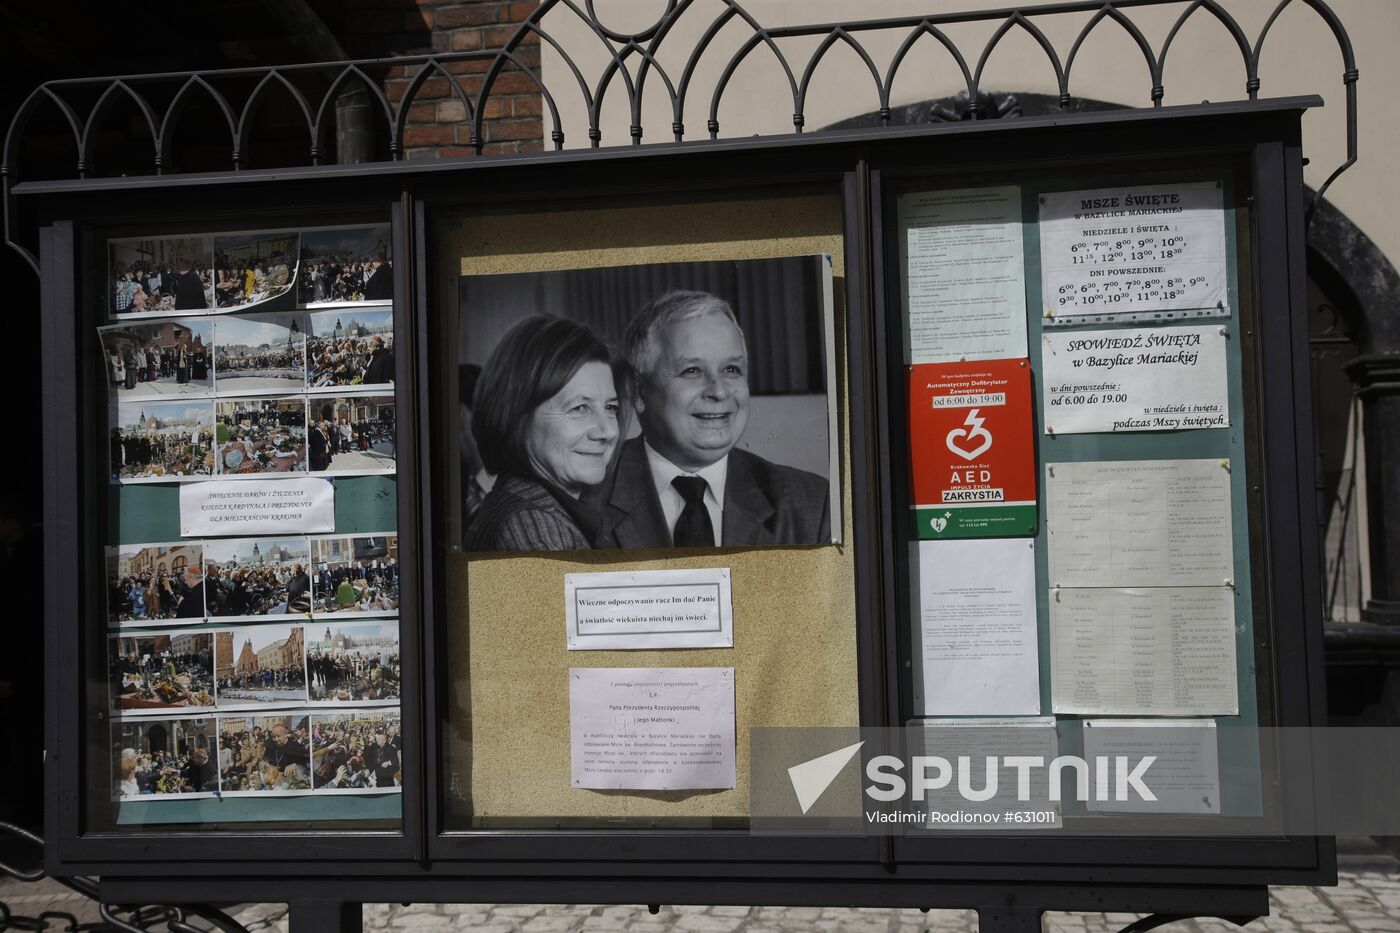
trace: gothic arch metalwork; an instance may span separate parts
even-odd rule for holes
[[[1220,0],[1078,0],[835,23],[765,26],[737,0],[667,0],[658,20],[633,33],[611,28],[600,19],[591,0],[543,0],[499,48],[377,59],[51,81],[40,86],[19,108],[5,136],[0,178],[3,182],[4,240],[38,270],[33,252],[15,239],[12,187],[24,178],[18,152],[31,118],[44,107],[57,107],[72,135],[77,156],[70,177],[87,178],[99,156],[94,129],[118,99],[135,105],[151,134],[153,172],[170,173],[172,144],[189,101],[198,91],[210,96],[230,129],[228,171],[241,171],[256,145],[252,119],[270,91],[288,92],[305,124],[307,165],[322,165],[321,139],[334,96],[343,85],[365,84],[387,120],[391,161],[406,157],[407,114],[431,77],[446,80],[449,94],[465,105],[461,123],[469,128],[470,146],[479,157],[489,142],[486,109],[507,69],[524,74],[539,91],[550,118],[550,144],[563,151],[566,141],[558,104],[561,95],[578,93],[586,114],[588,147],[602,146],[602,103],[620,75],[630,121],[629,144],[642,145],[647,133],[641,104],[649,75],[659,74],[672,118],[668,133],[653,134],[677,143],[689,142],[685,124],[698,96],[708,96],[704,139],[720,137],[719,109],[736,71],[760,49],[774,57],[792,100],[791,126],[772,126],[770,133],[804,132],[811,80],[832,47],[844,42],[871,74],[867,86],[881,125],[889,125],[893,83],[916,51],[949,52],[966,89],[970,119],[981,119],[982,82],[987,62],[1013,31],[1029,36],[1041,52],[1063,111],[1073,112],[1073,70],[1086,39],[1107,22],[1122,28],[1144,59],[1148,82],[1142,98],[1153,108],[1162,106],[1166,62],[1184,27],[1197,15],[1220,25],[1238,51],[1245,71],[1244,99],[1259,100],[1259,66],[1267,39],[1280,15],[1291,6],[1304,6],[1316,13],[1342,57],[1347,155],[1316,192],[1318,197],[1357,159],[1357,69],[1352,43],[1341,21],[1324,0],[1251,0],[1275,6],[1253,41]],[[603,49],[608,59],[593,81],[546,24],[572,15]],[[710,19],[675,76],[661,64],[661,51],[681,21]],[[1158,7],[1182,8],[1159,48],[1154,49],[1131,15],[1137,10]],[[536,39],[559,55],[568,69],[554,87],[519,53]],[[1041,25],[1069,15],[1092,13],[1063,59]],[[978,22],[999,24],[983,46],[966,55],[948,35],[947,26]],[[883,73],[864,42],[877,31],[905,35]],[[802,61],[784,51],[779,41],[800,38],[817,39],[816,48]],[[749,33],[728,56],[715,40],[731,25]],[[407,79],[382,88],[368,73],[386,67],[399,69]],[[698,68],[724,62],[710,88],[697,87]],[[240,99],[234,90],[251,82],[254,88]],[[325,87],[308,99],[307,85]],[[84,113],[79,100],[97,99]]]

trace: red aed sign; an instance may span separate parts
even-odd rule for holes
[[[1037,498],[1030,366],[1026,358],[952,363],[920,364],[909,367],[909,393],[912,506],[919,539],[1035,535],[1037,528]]]

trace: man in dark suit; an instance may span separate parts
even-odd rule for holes
[[[219,784],[217,769],[204,748],[195,748],[190,753],[189,758],[181,772],[182,792],[202,792],[218,790]]]
[[[288,584],[287,599],[287,613],[311,611],[310,596],[311,583],[310,579],[302,564],[296,563],[294,569],[294,573]]]
[[[818,545],[831,542],[828,480],[809,472],[771,462],[737,447],[747,425],[749,400],[748,359],[744,336],[727,302],[707,292],[669,291],[639,311],[629,324],[625,338],[627,357],[637,379],[636,409],[643,434],[625,443],[616,468],[604,482],[586,495],[603,517],[596,546],[634,548],[682,546]]]
[[[382,248],[378,248],[375,253],[371,269],[366,280],[363,285],[363,297],[367,301],[391,300],[393,296],[392,266],[386,261],[386,251]]]
[[[206,615],[204,578],[200,567],[195,564],[186,566],[182,572],[182,581],[187,588],[176,609],[176,618],[198,618]]]
[[[370,338],[371,354],[361,384],[385,384],[394,382],[394,362],[392,351],[387,348],[384,339],[377,334]]]

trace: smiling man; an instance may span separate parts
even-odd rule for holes
[[[629,324],[625,337],[626,355],[637,380],[635,404],[642,434],[624,444],[615,472],[589,496],[601,510],[602,524],[597,546],[630,548],[821,544],[830,542],[828,481],[814,474],[777,464],[737,447],[750,417],[749,362],[744,335],[728,303],[707,292],[671,290],[642,308]]]

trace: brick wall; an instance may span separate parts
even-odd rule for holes
[[[514,34],[519,24],[538,7],[536,0],[353,0],[344,22],[347,52],[355,57],[376,57],[429,52],[471,51],[501,47]],[[540,151],[543,147],[542,98],[533,79],[511,64],[494,81],[483,119],[484,154]],[[428,77],[411,104],[404,137],[405,157],[414,159],[472,155],[471,126],[462,103],[453,94],[445,78]],[[467,60],[443,65],[458,79],[468,99],[474,103],[490,60]],[[417,71],[395,68],[386,77],[386,94],[395,105]],[[538,75],[540,64],[539,37],[532,35],[515,50],[518,58]]]

